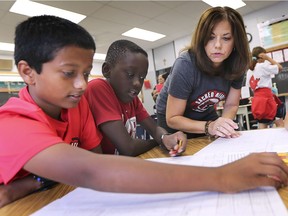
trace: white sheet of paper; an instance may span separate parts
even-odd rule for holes
[[[271,187],[263,187],[254,190],[233,194],[226,194],[215,192],[198,192],[176,193],[152,194],[136,194],[114,193],[100,192],[89,189],[82,188],[78,188],[61,198],[49,204],[32,215],[32,216],[63,215],[72,216],[77,215],[86,216],[90,215],[109,216],[123,215],[128,216],[132,215],[143,216],[180,216],[184,215],[211,216],[244,216],[288,216],[288,212],[277,191]],[[156,162],[173,163],[187,165],[212,166],[219,166],[233,161],[245,156],[250,152],[271,151],[288,151],[288,132],[283,129],[268,129],[262,130],[245,131],[241,137],[233,139],[218,139],[193,156],[189,156],[149,159]]]
[[[288,216],[287,211],[276,191],[272,188],[260,188],[256,190],[234,194],[222,194],[215,192],[172,193],[162,194],[137,194],[107,193],[94,191],[90,189],[78,188],[62,198],[53,202],[35,213],[31,216],[46,216],[50,215],[65,216],[89,216],[93,215],[102,216],[125,216],[180,216],[184,215],[211,216],[260,216]]]
[[[241,131],[242,135],[237,138],[225,139],[227,138],[219,138],[212,143],[195,154],[195,155],[210,154],[214,154],[226,152],[227,153],[236,153],[243,152],[247,153],[254,152],[288,152],[288,131],[283,128],[272,128],[270,129],[262,129],[245,131]]]

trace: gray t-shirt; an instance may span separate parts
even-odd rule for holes
[[[236,81],[230,81],[219,76],[210,76],[200,72],[195,63],[195,58],[193,54],[190,56],[188,52],[184,52],[177,58],[165,83],[156,101],[156,108],[158,113],[165,115],[168,93],[174,97],[181,99],[187,100],[184,116],[196,120],[201,120],[205,121],[210,120],[214,120],[218,117],[214,106],[220,101],[226,100],[229,90],[231,86],[236,89],[240,89],[242,87],[243,77]]]

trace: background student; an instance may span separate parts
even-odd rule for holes
[[[244,24],[241,15],[235,10],[228,7],[215,7],[207,10],[203,13],[194,32],[193,38],[190,46],[186,48],[176,60],[160,94],[157,99],[156,107],[158,124],[169,132],[180,130],[187,133],[189,139],[203,134],[230,138],[239,136],[238,125],[233,121],[238,109],[244,72],[245,73],[247,70],[249,62],[249,48]],[[218,103],[225,100],[225,103],[221,118],[218,116],[214,107]]]
[[[271,75],[280,73],[282,69],[281,65],[266,54],[266,50],[262,47],[258,46],[253,48],[252,53],[252,61],[249,69],[252,71],[252,75],[249,81],[250,86],[254,92],[254,96],[252,100],[251,110],[254,118],[258,120],[258,128],[261,129],[266,128],[274,121],[277,111],[277,105],[280,109],[282,103],[272,91],[272,80]],[[283,120],[283,113],[281,117]],[[283,126],[283,123],[280,125]]]
[[[158,82],[153,89],[153,90],[151,94],[154,101],[155,103],[157,98],[157,97],[159,94],[169,74],[170,73],[165,72],[167,73],[165,73],[158,75]]]
[[[158,126],[154,119],[152,119],[143,106],[138,96],[142,88],[144,80],[147,74],[148,68],[148,55],[143,49],[133,42],[126,40],[119,40],[112,43],[109,48],[104,62],[102,68],[102,73],[106,79],[96,79],[89,81],[85,94],[91,109],[96,125],[104,135],[102,143],[102,147],[103,153],[112,154],[118,154],[132,156],[136,156],[143,153],[160,144],[169,150],[172,149],[171,155],[179,154],[186,149],[186,135],[181,132],[169,135],[166,130]],[[138,122],[154,139],[148,140],[136,139],[136,127]],[[183,145],[180,149],[177,142],[183,140]]]
[[[15,61],[19,73],[28,86],[20,90],[19,98],[12,98],[0,108],[0,198],[6,202],[1,202],[2,206],[31,192],[33,182],[41,187],[45,187],[38,178],[29,178],[30,184],[25,184],[24,179],[27,175],[32,174],[66,184],[88,188],[101,191],[139,193],[154,193],[196,191],[207,191],[236,192],[263,186],[276,186],[287,185],[288,168],[276,153],[255,153],[239,160],[219,167],[204,167],[164,164],[131,157],[97,154],[97,148],[102,137],[95,127],[86,99],[82,95],[86,89],[95,51],[95,44],[91,35],[81,27],[74,23],[64,19],[52,16],[39,16],[30,18],[19,24],[16,29],[15,42]],[[18,189],[22,186],[21,193],[17,190],[10,189],[6,194],[5,190],[10,186]]]

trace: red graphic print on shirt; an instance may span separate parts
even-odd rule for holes
[[[250,86],[253,91],[255,91],[256,88],[260,79],[261,78],[257,78],[255,79],[253,75],[252,75],[249,81]]]
[[[192,110],[200,112],[204,112],[206,110],[210,107],[215,105],[216,104],[220,101],[225,100],[226,96],[226,95],[224,92],[215,90],[210,90],[205,93],[199,96],[196,100],[191,102],[190,107]]]
[[[70,142],[71,147],[72,146],[78,147],[80,144],[80,139],[78,137],[75,137],[71,139],[73,140]]]

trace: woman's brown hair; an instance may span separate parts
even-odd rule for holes
[[[192,38],[190,46],[184,49],[194,53],[196,59],[196,63],[199,68],[203,73],[214,76],[219,75],[229,80],[233,80],[238,79],[246,72],[249,66],[250,61],[249,54],[249,46],[246,32],[244,22],[241,15],[235,10],[231,8],[227,7],[214,7],[206,10],[201,16]],[[228,58],[224,61],[221,67],[217,68],[214,67],[212,62],[207,55],[205,51],[205,47],[207,44],[210,38],[215,25],[224,20],[226,20],[230,23],[234,40],[234,47],[232,52]]]

